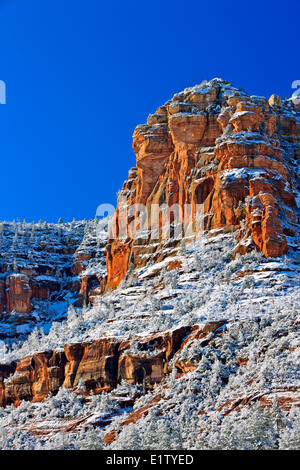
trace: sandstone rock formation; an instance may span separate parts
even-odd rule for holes
[[[63,351],[49,351],[37,353],[10,364],[0,364],[0,406],[5,406],[13,403],[18,405],[21,400],[40,401],[44,399],[51,393],[56,393],[62,386],[76,390],[81,382],[84,386],[87,392],[98,393],[111,390],[123,379],[131,383],[144,384],[147,380],[149,385],[159,383],[169,371],[169,362],[174,356],[186,343],[189,339],[204,338],[220,326],[223,322],[212,322],[202,327],[195,325],[192,330],[188,327],[183,327],[170,331],[154,334],[142,339],[137,337],[127,341],[118,341],[113,338],[104,338],[88,342],[66,345]],[[177,371],[181,371],[179,364]],[[134,342],[136,348],[132,348]]]
[[[29,284],[29,277],[25,274],[13,274],[9,276],[6,282],[7,302],[7,307],[9,312],[15,311],[23,314],[30,313],[32,309],[31,300],[32,294],[32,290]]]
[[[11,413],[12,419],[1,418],[1,425],[10,433],[20,430],[28,434],[42,435],[83,430],[92,426],[104,429],[101,439],[108,445],[117,439],[125,426],[150,418],[161,417],[184,427],[193,410],[194,432],[199,432],[237,411],[245,418],[245,408],[259,402],[264,407],[272,407],[275,397],[283,411],[300,405],[300,391],[297,371],[299,321],[296,316],[298,259],[296,241],[298,222],[296,164],[300,154],[300,113],[290,100],[282,100],[275,94],[269,99],[249,95],[219,78],[179,93],[148,117],[147,124],[136,127],[133,137],[137,166],[131,169],[118,198],[118,205],[108,234],[108,220],[52,224],[0,223],[0,341],[0,404],[3,415]],[[155,219],[145,219],[157,205],[161,211]],[[60,414],[59,400],[69,401],[67,409]],[[36,326],[46,332],[34,331],[26,342],[26,335]],[[199,428],[199,416],[206,418],[203,428]],[[206,235],[187,246],[200,232]],[[252,250],[261,252],[241,256]],[[120,288],[110,293],[125,278]],[[23,400],[34,403],[25,403],[16,410]],[[288,252],[288,257],[276,258]]]
[[[147,124],[138,126],[133,135],[133,147],[136,157],[137,167],[131,169],[120,193],[107,247],[107,288],[115,288],[125,276],[131,263],[138,269],[150,262],[156,262],[175,252],[182,239],[176,235],[176,227],[172,226],[170,236],[164,237],[164,219],[160,216],[157,224],[151,225],[140,217],[138,204],[146,205],[148,215],[155,204],[165,204],[168,209],[176,203],[181,209],[179,223],[183,225],[188,205],[191,233],[196,236],[200,227],[196,226],[197,208],[201,204],[201,229],[207,231],[218,229],[237,231],[237,244],[235,252],[243,254],[252,249],[260,250],[267,257],[277,257],[287,252],[290,239],[297,234],[296,192],[297,188],[296,162],[299,157],[300,127],[299,111],[290,100],[283,101],[274,94],[269,101],[262,97],[252,96],[221,79],[214,79],[179,93],[148,117]],[[133,204],[137,205],[133,212],[130,208]]]
[[[28,322],[35,323],[34,312],[38,315],[42,310],[44,317],[49,309],[50,322],[53,319],[54,304],[58,305],[58,312],[62,311],[66,312],[70,303],[79,306],[92,302],[95,296],[101,294],[100,284],[105,268],[105,247],[107,235],[107,228],[98,230],[97,220],[63,224],[27,223],[2,223],[0,234],[0,339],[5,337],[18,335],[18,326]],[[1,323],[11,326],[2,330]]]

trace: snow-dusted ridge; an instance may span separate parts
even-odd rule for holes
[[[217,140],[215,149],[224,151],[226,146],[240,146],[241,160],[249,152],[249,160],[240,167],[223,166],[220,170],[220,195],[226,185],[232,185],[233,196],[240,186],[263,183],[262,190],[237,201],[237,209],[241,211],[240,225],[220,222],[212,227],[220,227],[178,244],[178,240],[149,244],[141,252],[138,265],[131,265],[124,280],[113,291],[107,288],[118,284],[99,283],[106,280],[105,243],[107,236],[107,221],[97,222],[90,221],[71,227],[62,225],[63,237],[70,229],[77,239],[76,254],[72,253],[73,273],[63,277],[63,282],[81,280],[80,292],[89,282],[93,296],[93,306],[86,301],[89,296],[80,304],[66,291],[63,296],[65,303],[60,311],[55,312],[56,302],[51,302],[52,311],[42,318],[41,303],[35,303],[32,323],[18,324],[16,312],[10,314],[21,331],[0,343],[0,371],[4,377],[2,390],[3,404],[15,402],[0,410],[0,448],[39,449],[53,448],[80,449],[299,449],[300,443],[299,241],[297,234],[299,211],[292,196],[300,189],[297,174],[299,112],[289,100],[274,100],[270,105],[264,97],[247,97],[244,112],[235,112]],[[204,107],[208,118],[229,112],[226,97],[231,97],[233,112],[235,99],[243,101],[247,94],[221,79],[213,79],[177,94],[160,109],[163,114],[170,107],[170,121],[202,121]],[[254,247],[251,228],[259,223],[263,232],[267,223],[271,229],[275,208],[283,231],[267,233],[267,242],[276,238],[279,248],[286,241],[284,256],[275,258],[265,251],[266,259],[256,250],[241,256],[235,249],[238,239],[242,253]],[[279,116],[282,131],[277,139],[275,132],[266,133],[263,127],[242,126],[242,119],[253,116],[252,107],[267,106],[267,116]],[[196,184],[209,177],[217,164],[212,158],[212,143],[198,151],[210,156],[204,164],[198,154],[187,180],[187,191],[192,180]],[[13,261],[16,246],[22,241],[21,232],[9,225],[10,234],[0,240],[12,270],[19,277],[18,260]],[[165,115],[159,113],[148,117],[149,125],[138,126],[136,137],[155,139],[165,126]],[[34,366],[39,362],[47,370],[42,379],[62,373],[63,379],[55,390],[56,396],[42,394],[45,381],[26,377],[43,369]],[[100,365],[113,357],[115,369],[120,372],[121,359],[127,382],[117,373],[115,383],[105,382]],[[45,238],[40,237],[36,246],[42,246],[49,238],[54,262],[60,264],[61,258],[55,259],[61,234],[53,235],[57,228],[53,226]],[[43,403],[18,401],[18,386],[22,382],[37,393],[24,395],[27,400],[42,396]],[[132,198],[137,168],[130,171],[129,184],[125,183],[123,193]],[[56,273],[42,272],[37,277],[37,282],[55,282]],[[251,198],[253,205],[247,233],[245,228],[246,206]],[[268,220],[262,220],[262,213],[270,209],[269,196],[274,197],[273,210]],[[116,355],[106,354],[108,349],[92,348],[95,344],[115,347]],[[155,365],[150,372],[140,367],[145,359]],[[0,320],[0,328],[12,329],[5,315]],[[90,362],[84,362],[76,352],[91,353]],[[173,346],[176,337],[176,346],[169,357],[165,351]],[[82,377],[94,380],[97,386],[92,387]],[[295,126],[295,132],[288,133],[287,126]],[[34,249],[35,257],[41,257],[40,249]],[[173,179],[169,189],[172,195],[175,185]],[[266,204],[258,203],[262,192]],[[251,160],[252,149],[259,161]],[[47,362],[47,357],[56,358],[58,362]],[[233,127],[241,119],[238,133]],[[206,105],[209,92],[213,102]],[[74,389],[64,390],[62,383]],[[140,247],[138,236],[133,242]],[[76,381],[67,379],[74,374]],[[259,242],[259,229],[255,234]]]

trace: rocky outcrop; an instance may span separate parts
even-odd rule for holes
[[[63,298],[67,281],[75,280],[72,272],[73,266],[73,257],[84,235],[83,231],[84,227],[83,223],[65,224],[46,224],[41,222],[29,224],[25,223],[1,223],[0,250],[1,255],[0,260],[1,283],[0,292],[1,297],[0,304],[0,313],[8,314],[13,311],[21,314],[30,313],[34,308],[34,300],[58,300],[59,296]],[[70,281],[68,287],[72,286]]]
[[[107,288],[115,288],[124,277],[131,263],[138,269],[150,262],[156,262],[175,252],[183,237],[196,236],[200,230],[231,229],[238,232],[235,253],[244,253],[253,249],[259,250],[267,257],[276,257],[287,253],[289,238],[296,236],[297,219],[295,195],[297,187],[296,164],[299,155],[300,133],[300,113],[290,100],[283,101],[274,95],[268,101],[264,98],[249,95],[222,79],[214,79],[177,94],[149,117],[146,124],[137,127],[133,135],[133,148],[136,155],[137,167],[130,170],[128,179],[120,192],[107,247]],[[147,215],[151,213],[155,205],[166,205],[155,222],[141,215],[139,205],[145,205]],[[174,225],[174,215],[171,210],[169,219],[164,219],[164,212],[175,205],[179,205],[179,215],[176,220],[181,229],[178,234]],[[171,230],[166,237],[164,229]]]
[[[288,411],[293,407],[300,407],[300,392],[299,388],[287,388],[271,390],[264,393],[254,393],[250,396],[244,396],[232,402],[227,402],[220,408],[224,413],[225,416],[229,414],[233,411],[242,411],[245,407],[258,402],[263,409],[272,407],[275,398],[277,399],[280,407],[283,411]],[[114,429],[106,433],[103,438],[104,443],[108,445],[112,443],[118,436],[118,434],[122,428],[137,422],[149,414],[150,412],[159,417],[177,405],[174,399],[167,400],[158,394],[153,397],[152,401],[148,404],[135,409],[129,413],[126,417],[120,424],[119,429]],[[202,411],[202,414],[206,414],[209,417],[211,410],[207,410],[206,412]]]
[[[92,302],[95,296],[101,293],[100,283],[106,269],[105,245],[107,237],[107,227],[96,220],[62,224],[30,223],[0,223],[0,338],[17,336],[16,327],[25,323],[34,324],[42,310],[42,317],[49,322],[55,315],[55,304],[58,308],[58,312],[67,312],[69,303],[79,306]],[[45,317],[49,309],[49,319]],[[6,328],[1,328],[2,323]]]
[[[7,302],[7,307],[9,312],[15,311],[23,314],[30,313],[32,309],[31,300],[32,294],[32,290],[29,284],[29,277],[25,274],[14,274],[9,276],[6,282]]]
[[[204,326],[184,327],[160,333],[153,334],[144,338],[135,337],[128,341],[119,341],[115,338],[107,338],[81,343],[65,345],[64,351],[49,351],[33,354],[10,364],[0,364],[0,405],[5,406],[13,403],[17,406],[21,400],[40,401],[44,399],[51,393],[56,393],[60,387],[77,390],[78,387],[84,387],[86,392],[98,393],[111,390],[124,379],[129,382],[149,386],[161,382],[164,376],[170,372],[169,367],[171,360],[178,351],[185,346],[190,337],[192,342],[195,338],[204,338],[210,333],[217,330],[224,322],[211,322]]]
[[[87,305],[94,302],[94,301],[102,292],[101,282],[106,272],[106,253],[105,249],[106,245],[108,230],[108,220],[101,222],[96,219],[93,221],[87,222],[85,232],[81,242],[76,251],[73,258],[73,274],[80,278],[80,284],[79,297],[76,303],[77,306]]]

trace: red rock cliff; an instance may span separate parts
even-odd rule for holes
[[[164,239],[162,230],[164,222],[161,217],[156,227],[141,220],[138,207],[132,212],[123,210],[135,204],[145,204],[149,214],[154,204],[170,206],[177,203],[182,209],[181,218],[185,217],[185,205],[190,204],[191,220],[194,225],[197,205],[202,205],[201,226],[202,230],[229,229],[238,231],[236,251],[242,254],[254,248],[258,249],[267,257],[282,256],[288,250],[288,239],[296,235],[296,213],[294,164],[299,157],[300,127],[299,111],[290,100],[282,101],[273,97],[268,102],[265,98],[249,95],[220,79],[214,79],[177,94],[148,118],[147,124],[136,127],[133,137],[133,148],[136,155],[137,167],[131,169],[120,193],[107,248],[107,288],[115,288],[124,277],[131,262],[137,269],[150,261],[157,261],[175,251],[181,240],[175,236]],[[124,232],[124,225],[128,229],[122,239],[118,236]],[[198,225],[192,231],[195,235],[199,229]]]
[[[191,331],[191,327],[181,327],[174,330],[150,335],[142,339],[137,339],[138,351],[131,351],[132,342],[138,338],[119,342],[114,338],[102,338],[97,340],[80,343],[65,345],[64,351],[49,351],[37,353],[8,364],[0,364],[0,406],[5,406],[13,403],[17,405],[21,400],[40,401],[47,397],[50,393],[56,393],[61,386],[76,390],[80,381],[84,384],[87,392],[99,393],[113,389],[123,378],[132,383],[142,383],[148,378],[150,384],[159,383],[168,371],[169,362],[186,341]],[[222,322],[210,322],[201,330],[197,324],[193,328],[193,339],[196,332],[205,336],[210,332],[215,331]]]

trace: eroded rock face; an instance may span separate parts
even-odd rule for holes
[[[156,227],[141,219],[138,208],[128,213],[123,209],[136,204],[145,204],[149,215],[155,204],[171,207],[176,203],[181,207],[183,219],[187,210],[185,205],[189,205],[191,221],[196,215],[197,207],[201,205],[201,230],[230,229],[238,231],[236,253],[244,253],[252,249],[260,250],[266,257],[282,256],[288,249],[288,238],[296,235],[297,220],[295,195],[298,186],[295,168],[299,155],[300,131],[300,113],[290,100],[283,101],[274,95],[268,101],[264,98],[249,95],[220,79],[214,79],[207,83],[187,89],[176,95],[154,114],[149,116],[146,124],[137,127],[133,136],[133,148],[136,155],[137,167],[130,170],[128,180],[124,184],[118,199],[118,205],[107,246],[107,288],[115,288],[124,277],[131,263],[137,268],[144,266],[150,261],[155,262],[174,251],[182,240],[172,234],[165,240],[163,234],[164,220],[161,216]],[[191,233],[197,234],[200,226],[196,225]]]
[[[67,361],[67,365],[65,369],[65,375],[64,386],[67,388],[76,388],[81,378],[88,390],[92,390],[96,393],[104,389],[104,387],[112,388],[116,385],[117,375],[118,348],[119,344],[116,340],[104,338],[90,342],[65,346],[65,353]]]
[[[29,284],[29,279],[27,275],[23,274],[13,274],[6,280],[7,302],[8,312],[16,311],[22,314],[30,313],[32,309],[31,300],[32,294],[32,290]]]
[[[137,337],[127,341],[120,342],[113,338],[103,338],[94,341],[65,345],[64,351],[49,351],[33,354],[10,364],[0,364],[0,406],[5,406],[13,403],[17,405],[23,400],[40,401],[44,399],[51,393],[55,393],[62,387],[75,390],[83,384],[87,393],[92,390],[94,394],[111,390],[124,379],[131,383],[144,384],[149,382],[149,385],[161,382],[164,376],[169,373],[169,362],[174,356],[187,342],[190,334],[191,341],[198,337],[204,338],[208,333],[216,330],[221,324],[217,322],[212,322],[201,328],[196,325],[191,330],[191,327],[181,327],[174,330],[153,334],[141,339]]]
[[[119,349],[118,372],[118,381],[123,379],[131,383],[143,383],[148,379],[150,384],[159,383],[168,371],[168,365],[170,360],[180,348],[184,337],[188,335],[190,331],[190,327],[182,327],[173,331],[154,334],[142,340],[138,341],[137,346],[138,350],[138,354],[130,352],[130,342],[122,342]]]
[[[21,314],[30,313],[34,308],[34,300],[56,300],[66,294],[68,290],[72,290],[72,281],[75,293],[79,288],[76,283],[80,285],[80,280],[75,278],[73,271],[73,257],[82,240],[84,233],[82,223],[68,224],[47,224],[43,223],[35,224],[23,223],[1,223],[0,248],[1,252],[0,267],[0,313],[8,314],[14,311]]]
[[[100,283],[106,269],[106,260],[105,247],[107,236],[107,227],[98,224],[98,220],[67,223],[63,224],[29,223],[0,223],[0,339],[8,337],[18,336],[18,327],[27,322],[33,325],[41,311],[43,318],[49,309],[49,322],[55,317],[55,309],[52,305],[57,305],[59,314],[67,312],[69,303],[79,306],[93,302],[94,298],[101,293]]]

